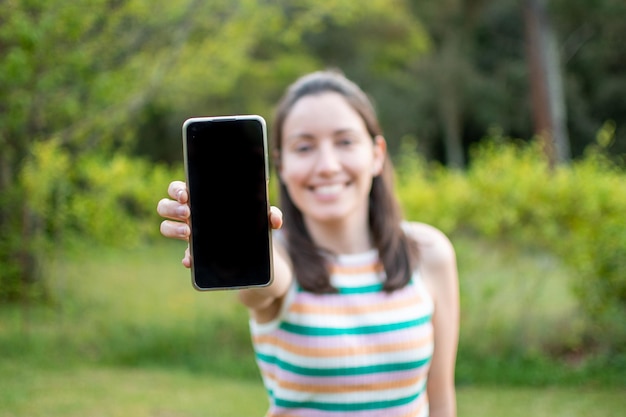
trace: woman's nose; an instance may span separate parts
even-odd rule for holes
[[[324,173],[331,173],[335,172],[339,170],[341,165],[340,166],[339,156],[335,148],[332,143],[324,142],[319,147],[318,157],[316,163],[316,168],[319,172]]]

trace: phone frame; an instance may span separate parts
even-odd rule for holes
[[[265,120],[262,116],[253,114],[243,114],[239,115],[191,117],[185,120],[182,125],[184,166],[184,170],[188,196],[188,204],[191,214],[189,218],[189,224],[191,232],[189,239],[189,249],[191,260],[191,276],[192,286],[198,291],[204,292],[210,291],[233,290],[251,288],[260,288],[270,286],[274,278],[273,257],[272,230],[269,218],[270,211],[269,186],[270,175],[268,155],[267,125]],[[193,196],[190,190],[190,182],[188,152],[188,129],[193,123],[220,122],[235,122],[237,121],[256,121],[261,125],[263,146],[264,174],[265,179],[263,188],[265,196],[268,229],[267,234],[268,246],[268,268],[269,278],[267,282],[254,284],[202,287],[197,284],[196,274],[194,258],[193,231],[193,212],[191,209]]]

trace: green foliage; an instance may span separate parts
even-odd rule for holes
[[[625,354],[626,334],[623,324],[626,320],[626,261],[626,173],[605,156],[600,145],[591,148],[583,159],[550,171],[537,143],[526,144],[502,138],[496,133],[473,150],[471,166],[465,174],[430,166],[423,162],[414,162],[408,153],[399,162],[399,177],[397,186],[408,216],[436,225],[449,233],[463,229],[496,240],[510,242],[559,256],[571,271],[571,286],[586,317],[585,333],[577,340],[570,340],[558,349],[600,349],[606,352]]]
[[[494,133],[492,141],[481,144],[471,153],[471,167],[466,173],[447,169],[412,156],[417,144],[399,145],[397,138],[419,135],[419,147],[433,157],[441,130],[439,118],[452,115],[441,106],[458,93],[459,127],[473,130],[466,135],[481,135],[495,120],[505,131],[527,136],[526,73],[521,44],[521,21],[515,1],[446,5],[400,0],[271,2],[255,0],[91,1],[6,1],[0,6],[0,266],[0,299],[17,298],[41,272],[40,260],[65,243],[90,240],[110,245],[127,245],[158,233],[154,206],[169,180],[182,177],[180,170],[164,168],[127,155],[147,155],[180,166],[180,125],[187,116],[243,112],[267,115],[286,84],[304,72],[330,65],[340,66],[374,96],[392,152],[401,149],[398,184],[408,215],[435,224],[449,233],[460,230],[540,248],[560,256],[572,269],[574,287],[590,320],[589,337],[604,347],[617,346],[626,336],[620,322],[624,316],[624,220],[624,172],[604,155],[622,149],[623,87],[621,38],[623,1],[603,0],[591,11],[585,1],[555,2],[552,6],[568,60],[567,95],[576,148],[581,148],[608,117],[593,149],[573,165],[549,172],[536,145],[511,144]],[[441,79],[444,74],[461,83],[459,89]],[[452,86],[451,94],[441,94],[445,86]],[[571,346],[587,343],[581,340],[567,343]],[[588,22],[580,28],[580,16]]]
[[[0,277],[0,299],[8,300],[47,293],[47,282],[43,280],[23,282],[25,260],[39,271],[46,258],[53,256],[66,245],[96,244],[129,247],[152,238],[159,233],[156,206],[159,196],[165,196],[167,184],[174,178],[182,178],[181,170],[167,167],[117,153],[108,155],[94,152],[75,157],[57,140],[34,143],[8,202],[23,210],[25,230],[19,230],[17,225],[0,246],[0,255],[14,254],[16,247],[21,249],[16,259],[2,259],[3,267]],[[37,254],[37,258],[25,257],[29,254]]]
[[[25,165],[21,177],[21,184],[24,190],[27,206],[32,207],[31,214],[34,220],[45,224],[38,237],[43,244],[59,245],[63,240],[87,240],[93,243],[126,246],[135,244],[158,234],[156,204],[159,195],[164,195],[166,186],[172,178],[181,178],[182,172],[160,165],[156,165],[118,153],[109,156],[99,153],[88,153],[72,161],[70,154],[59,145],[58,141],[52,141],[36,143],[31,150],[31,157]]]
[[[393,47],[379,44],[375,51],[385,52],[384,61],[401,61],[405,51],[419,45],[423,38],[402,10],[380,0],[362,3],[345,0],[323,2],[305,1],[295,4],[252,0],[202,2],[197,0],[154,1],[136,0],[122,2],[74,0],[27,1],[6,1],[0,8],[0,98],[0,266],[1,298],[15,298],[32,283],[44,276],[37,266],[52,248],[84,232],[89,239],[110,243],[127,243],[147,233],[138,218],[150,218],[145,207],[153,214],[154,198],[170,180],[163,171],[123,155],[140,155],[180,166],[180,128],[183,120],[191,116],[242,113],[256,113],[268,116],[271,108],[288,83],[303,73],[324,66],[306,45],[304,37],[323,32],[328,25],[349,26],[363,19],[373,23],[379,15],[385,17],[384,31],[400,21],[411,43],[395,42]],[[158,190],[147,185],[162,178]]]

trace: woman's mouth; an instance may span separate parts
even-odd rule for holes
[[[313,187],[314,193],[322,197],[332,197],[338,195],[344,188],[344,184],[340,183],[329,185],[322,185]]]

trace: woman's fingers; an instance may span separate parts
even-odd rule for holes
[[[166,198],[160,200],[157,206],[157,211],[160,216],[170,219],[187,222],[190,215],[190,210],[187,204],[177,201]]]
[[[169,238],[173,238],[183,240],[188,240],[190,233],[190,228],[188,224],[176,221],[168,220],[164,220],[160,226],[160,230],[162,235]]]
[[[187,190],[186,183],[181,181],[174,181],[169,184],[168,191],[168,195],[173,199],[177,201],[182,204],[186,204],[188,200],[188,194]]]
[[[274,206],[270,206],[270,222],[272,229],[279,229],[282,225],[283,218],[281,210]]]
[[[172,198],[164,198],[159,201],[157,207],[157,211],[160,216],[166,218],[160,225],[160,232],[165,237],[188,241],[191,231],[188,223],[190,215],[190,210],[187,204],[188,200],[188,194],[185,183],[181,181],[172,181],[168,188],[168,195]],[[271,227],[278,230],[282,225],[283,217],[281,210],[271,205],[269,214]],[[189,247],[187,247],[182,263],[185,267],[190,268],[192,264]]]
[[[182,261],[182,264],[187,268],[191,268],[191,258],[190,254],[189,245],[185,251],[185,255]]]

